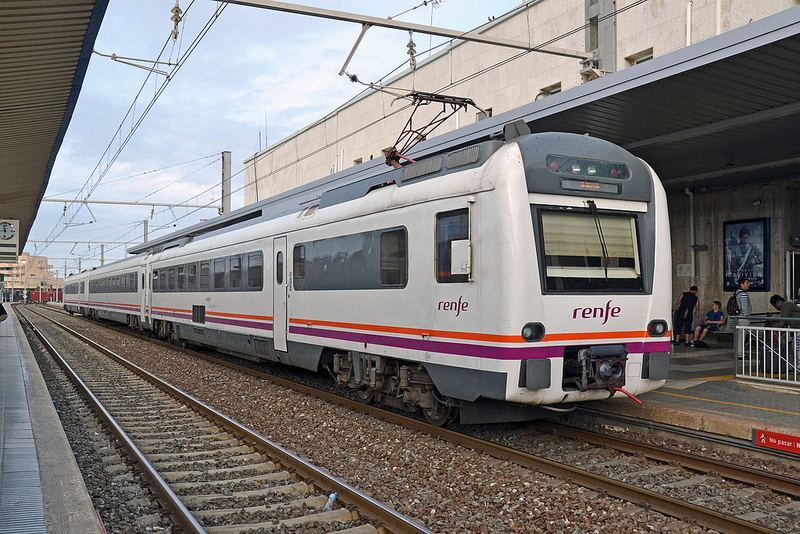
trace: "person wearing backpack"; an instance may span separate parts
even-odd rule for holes
[[[685,346],[690,346],[690,336],[692,332],[692,325],[694,316],[699,314],[699,300],[697,296],[698,286],[691,286],[689,291],[681,294],[678,298],[676,302],[673,314],[674,322],[675,339],[672,342],[679,345],[681,332],[685,330]]]

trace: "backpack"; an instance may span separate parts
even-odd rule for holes
[[[736,316],[740,315],[741,311],[736,298],[738,293],[738,291],[729,297],[726,308],[728,316]]]

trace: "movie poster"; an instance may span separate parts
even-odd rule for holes
[[[733,291],[739,287],[738,280],[744,277],[751,282],[750,291],[769,291],[769,218],[724,222],[724,290]]]

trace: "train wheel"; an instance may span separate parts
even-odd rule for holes
[[[367,388],[361,389],[356,391],[356,395],[358,399],[361,403],[369,405],[373,403],[374,399],[374,390],[368,387]]]
[[[433,407],[422,410],[426,421],[433,426],[437,427],[441,427],[446,425],[453,421],[457,417],[458,409],[457,407],[443,405],[437,402],[436,401]]]

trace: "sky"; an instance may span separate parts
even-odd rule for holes
[[[244,160],[308,125],[360,93],[365,88],[338,74],[361,30],[361,25],[204,0],[180,0],[183,17],[176,42],[171,39],[173,0],[110,0],[93,50],[103,54],[162,61],[182,59],[179,66],[162,66],[174,72],[167,84],[165,78],[93,53],[70,124],[50,177],[45,199],[85,198],[87,184],[92,190],[90,201],[220,204],[221,151],[232,152],[232,209],[243,207]],[[218,215],[216,209],[179,208],[93,204],[67,212],[71,222],[56,238],[65,204],[43,200],[24,251],[47,256],[59,276],[78,270],[78,257],[83,269],[100,265],[100,242],[106,242],[102,253],[106,262],[126,257],[124,241],[142,242],[143,220],[147,219],[150,239]],[[369,1],[304,0],[302,4],[465,31],[471,30],[519,5],[521,0],[441,0],[437,6],[425,5],[397,17],[400,13],[421,4],[423,0]],[[378,81],[407,61],[408,32],[373,27],[368,31],[347,69],[366,82]],[[445,39],[414,34],[418,61],[429,47],[444,43]],[[212,18],[214,22],[194,48],[192,44]]]

